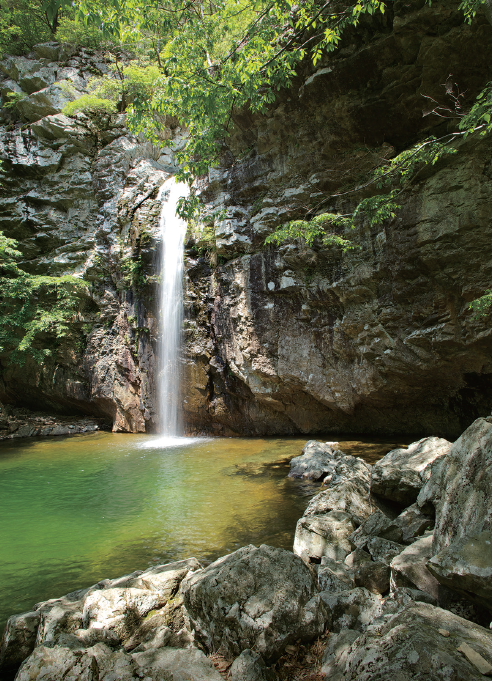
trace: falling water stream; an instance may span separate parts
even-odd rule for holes
[[[160,284],[159,291],[159,325],[160,339],[158,355],[159,369],[157,377],[157,399],[159,418],[159,429],[164,438],[173,439],[182,435],[182,425],[179,407],[180,399],[180,359],[181,331],[183,315],[183,296],[182,291],[184,240],[186,229],[186,223],[176,215],[177,204],[180,198],[188,195],[189,191],[187,184],[177,183],[172,176],[163,184],[159,195],[162,201],[162,207],[160,217],[161,241]]]

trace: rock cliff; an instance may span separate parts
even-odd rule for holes
[[[429,7],[419,0],[396,5],[382,20],[366,19],[357,30],[346,35],[342,48],[312,69],[305,68],[264,115],[237,112],[221,165],[199,184],[209,214],[216,213],[213,238],[206,243],[198,231],[187,240],[183,406],[189,432],[248,435],[303,432],[417,433],[454,437],[476,417],[488,413],[492,405],[491,320],[474,318],[467,303],[484,293],[492,280],[490,140],[483,138],[460,141],[458,151],[419,174],[395,218],[374,230],[363,222],[347,236],[362,248],[349,252],[291,242],[278,248],[264,247],[264,239],[276,226],[316,208],[348,212],[360,195],[347,193],[373,165],[431,134],[442,135],[457,123],[422,113],[429,96],[447,106],[444,84],[450,73],[470,104],[491,75],[492,29],[483,16],[466,26],[456,2],[447,0]],[[27,56],[3,59],[0,94],[19,93],[16,107],[5,114],[0,130],[2,185],[0,230],[20,241],[24,259],[32,273],[77,273],[90,283],[85,307],[73,325],[78,340],[63,341],[42,368],[32,363],[21,369],[1,356],[0,400],[14,406],[113,418],[114,430],[143,432],[156,428],[154,397],[156,320],[154,255],[159,241],[157,189],[175,168],[170,149],[158,149],[128,133],[123,115],[100,128],[81,114],[71,119],[60,112],[66,101],[85,91],[90,75],[107,72],[109,64],[97,53],[46,43]],[[164,139],[179,135],[179,129],[164,128]]]
[[[491,320],[475,320],[467,305],[491,284],[490,207],[491,203],[490,142],[483,138],[461,142],[457,153],[420,173],[395,218],[372,230],[365,222],[349,235],[362,249],[344,254],[335,249],[303,246],[294,241],[277,248],[263,246],[265,237],[285,220],[302,217],[312,208],[342,212],[354,209],[354,194],[347,193],[378,158],[391,156],[431,133],[439,137],[457,123],[423,114],[428,96],[446,104],[444,84],[450,73],[471,100],[489,78],[492,30],[484,18],[465,26],[455,4],[447,1],[426,9],[421,2],[395,3],[395,13],[379,23],[371,20],[315,71],[300,74],[295,87],[283,93],[265,115],[239,114],[222,167],[211,172],[201,191],[211,212],[225,211],[226,218],[215,224],[214,265],[211,269],[195,247],[189,254],[187,401],[185,405],[192,428],[220,433],[359,432],[386,433],[399,431],[455,436],[477,416],[488,413],[492,404]]]
[[[24,267],[35,274],[77,274],[89,283],[84,307],[74,322],[72,337],[60,343],[42,367],[29,360],[24,368],[8,362],[8,356],[3,356],[0,401],[24,407],[68,414],[83,413],[113,418],[113,430],[141,432],[154,427],[155,413],[153,402],[154,358],[151,341],[156,332],[153,300],[155,291],[154,250],[159,238],[160,202],[156,200],[159,188],[175,167],[168,149],[157,149],[128,133],[123,115],[97,125],[83,113],[70,118],[60,113],[65,104],[84,92],[91,76],[108,72],[108,62],[96,52],[43,43],[26,57],[5,58],[0,64],[3,77],[0,88],[5,103],[8,93],[19,93],[15,108],[3,109],[4,119],[0,129],[0,157],[2,161],[2,182],[0,202],[0,227],[6,235],[19,241]]]

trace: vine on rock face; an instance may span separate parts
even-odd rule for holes
[[[20,268],[16,261],[23,255],[17,248],[17,241],[6,237],[0,231],[0,352],[8,357],[8,361],[22,366],[29,356],[41,365],[61,339],[69,336],[72,332],[73,317],[79,308],[81,300],[81,295],[87,284],[82,279],[68,275],[60,277],[33,275]]]

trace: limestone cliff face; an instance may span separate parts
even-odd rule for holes
[[[410,433],[453,436],[492,407],[491,319],[475,320],[466,306],[492,285],[492,201],[491,140],[485,139],[461,141],[459,151],[419,174],[396,217],[375,230],[362,223],[350,236],[362,248],[342,255],[338,250],[290,243],[276,249],[263,247],[265,237],[277,226],[314,208],[349,212],[360,195],[347,193],[380,158],[390,156],[430,134],[442,135],[456,123],[421,114],[430,97],[448,105],[443,85],[451,72],[469,104],[492,75],[492,29],[483,17],[467,27],[454,1],[428,5],[412,0],[379,20],[371,19],[347,37],[340,50],[313,70],[307,67],[264,116],[239,113],[221,166],[199,185],[210,212],[225,210],[226,218],[217,224],[213,254],[204,253],[193,237],[187,241],[183,407],[189,432],[225,434],[273,434],[329,432]],[[60,113],[66,101],[86,89],[91,74],[107,72],[108,64],[96,53],[49,44],[38,46],[30,56],[0,61],[0,95],[18,91],[22,96],[0,126],[1,189],[0,229],[20,242],[25,264],[35,273],[77,273],[89,282],[85,306],[73,325],[74,335],[61,343],[44,366],[17,367],[1,356],[0,401],[19,407],[112,417],[114,430],[144,432],[155,428],[156,250],[159,238],[157,190],[175,168],[170,150],[158,150],[127,132],[123,115],[101,129],[83,115],[71,119]]]
[[[36,274],[78,274],[89,282],[84,309],[74,323],[73,337],[60,343],[43,367],[28,362],[24,368],[9,363],[6,356],[1,358],[0,402],[66,414],[85,413],[113,418],[113,430],[142,432],[154,428],[155,414],[153,403],[154,358],[152,343],[156,330],[153,302],[155,283],[153,262],[160,208],[156,192],[174,168],[171,155],[137,139],[126,131],[124,115],[99,128],[83,114],[71,119],[60,113],[66,102],[85,91],[90,76],[107,72],[109,66],[99,55],[87,50],[76,50],[54,44],[39,45],[28,57],[7,58],[0,63],[0,92],[6,101],[9,91],[22,94],[15,109],[5,110],[0,132],[0,157],[2,161],[2,183],[0,199],[0,228],[8,236],[19,240],[27,268]],[[142,286],[143,274],[149,283]]]
[[[488,413],[492,404],[492,343],[490,319],[475,320],[466,306],[492,284],[492,175],[490,170],[491,140],[483,139],[461,143],[458,152],[421,173],[403,199],[396,218],[372,231],[365,223],[349,236],[363,248],[349,253],[291,243],[276,249],[263,247],[264,237],[285,220],[301,216],[332,194],[342,194],[322,204],[324,210],[348,211],[356,197],[344,194],[379,157],[398,152],[428,134],[443,135],[451,123],[434,116],[421,116],[429,95],[445,105],[444,84],[450,72],[470,102],[491,77],[492,29],[484,18],[469,26],[464,25],[456,3],[446,2],[427,8],[419,1],[396,7],[399,16],[365,26],[315,72],[301,74],[295,87],[284,93],[265,116],[236,115],[237,126],[222,167],[211,172],[201,191],[211,210],[226,209],[227,217],[216,227],[216,266],[190,247],[188,262],[186,408],[190,430],[221,433],[366,432],[458,435],[476,416]]]

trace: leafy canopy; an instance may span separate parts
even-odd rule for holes
[[[380,0],[363,0],[344,7],[316,0],[306,0],[299,6],[288,0],[221,0],[206,3],[202,0],[152,0],[144,4],[139,0],[74,0],[75,17],[80,21],[98,26],[105,37],[110,38],[126,48],[134,49],[159,67],[145,92],[137,92],[127,105],[128,121],[134,132],[140,132],[153,141],[158,141],[164,118],[174,117],[187,127],[189,135],[185,147],[177,152],[177,159],[181,166],[178,179],[190,181],[207,172],[209,167],[217,163],[222,150],[221,141],[228,136],[233,111],[246,106],[252,111],[262,111],[275,100],[276,92],[291,83],[299,63],[308,56],[315,65],[324,52],[336,50],[345,29],[358,24],[363,14],[384,13],[386,5]],[[68,0],[52,0],[48,7],[49,16],[72,5]],[[191,213],[191,203],[182,206],[182,214]],[[123,81],[130,74],[123,71]]]

